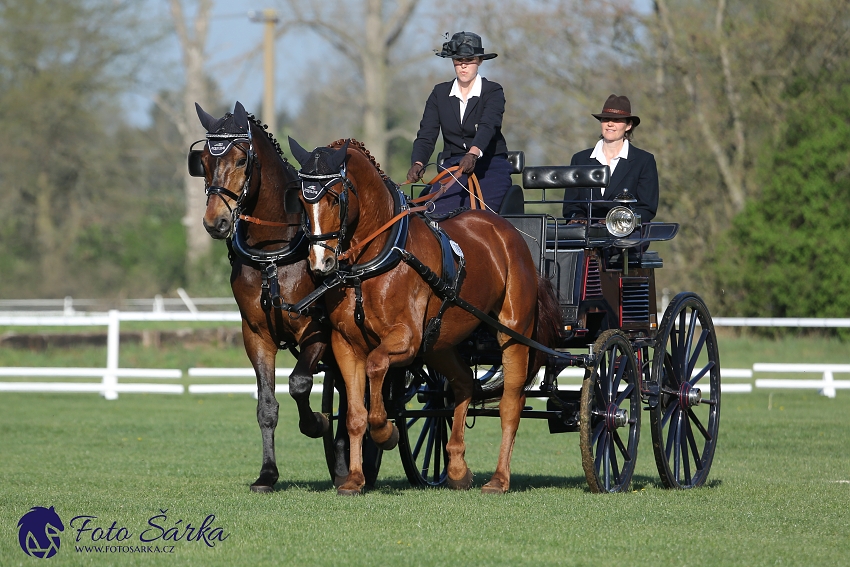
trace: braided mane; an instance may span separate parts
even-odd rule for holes
[[[268,125],[264,124],[252,114],[248,114],[249,121],[263,130],[272,144],[275,149],[285,163],[289,163],[279,143],[270,131],[268,131]]]
[[[363,143],[353,138],[349,139],[340,139],[329,144],[328,147],[337,149],[344,145],[348,140],[350,143],[350,147],[353,147],[362,152],[370,161],[385,181],[389,181],[389,177],[383,171],[375,158],[365,146]]]

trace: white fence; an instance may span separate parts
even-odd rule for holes
[[[159,309],[149,312],[124,312],[112,310],[105,314],[82,315],[78,314],[56,315],[0,315],[0,326],[55,326],[68,327],[107,326],[107,354],[105,368],[0,367],[0,378],[52,377],[59,378],[89,377],[100,378],[100,382],[41,382],[37,381],[13,382],[0,380],[0,392],[97,392],[109,400],[117,399],[119,393],[149,393],[182,394],[185,390],[183,384],[166,384],[118,381],[125,379],[181,380],[184,373],[179,369],[167,369],[119,368],[120,321],[180,322],[241,322],[240,313],[233,311],[200,312],[192,300],[181,294],[183,303],[188,310],[183,312],[167,312]],[[823,395],[835,397],[837,389],[850,389],[850,380],[834,380],[834,374],[850,374],[850,364],[793,364],[755,363],[752,369],[721,369],[724,393],[747,393],[754,388],[807,388],[820,390]],[[187,387],[190,394],[236,393],[256,395],[253,368],[190,368],[188,374],[191,378],[246,378],[246,382],[233,384],[192,384]],[[818,319],[714,318],[714,325],[731,327],[754,326],[832,328],[839,327],[850,327],[850,319]],[[772,378],[771,374],[802,373],[821,374],[821,379],[800,380]],[[581,377],[583,369],[567,369],[561,375],[564,379]],[[292,369],[280,368],[277,373],[279,377],[288,376]],[[288,392],[287,384],[279,384],[276,392]],[[755,373],[766,375],[751,383]],[[565,381],[564,388],[574,388],[578,386]],[[312,391],[320,392],[322,387],[317,384]]]

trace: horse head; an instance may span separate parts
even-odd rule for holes
[[[328,275],[336,271],[339,265],[338,257],[349,237],[350,227],[357,221],[359,214],[359,205],[354,187],[347,175],[348,140],[338,148],[328,147],[319,147],[310,152],[301,147],[291,136],[289,141],[292,154],[301,166],[299,174],[302,184],[300,197],[305,211],[306,233],[311,244],[308,259],[312,272],[321,275]]]
[[[203,150],[189,149],[189,170],[191,175],[204,178],[207,203],[203,223],[205,228],[213,238],[222,239],[231,235],[237,217],[252,189],[258,183],[253,183],[253,174],[259,165],[254,146],[253,127],[242,104],[236,101],[233,113],[228,113],[218,120],[206,112],[196,102],[196,108],[201,124],[207,129],[206,140]]]

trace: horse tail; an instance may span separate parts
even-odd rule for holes
[[[549,348],[555,347],[562,325],[559,299],[550,279],[538,275],[538,282],[536,324],[533,334],[532,339]],[[546,364],[548,355],[540,350],[532,349],[529,355],[529,366],[526,384],[526,389],[530,386],[541,367]]]

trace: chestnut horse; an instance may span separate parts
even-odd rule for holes
[[[238,101],[233,112],[217,120],[196,104],[199,119],[208,132],[204,150],[191,150],[189,157],[190,174],[204,177],[208,204],[202,223],[214,239],[227,239],[232,267],[231,280],[232,290],[241,314],[245,350],[255,370],[258,390],[257,417],[262,436],[263,456],[260,477],[250,486],[254,492],[271,492],[279,477],[275,456],[274,435],[278,420],[278,403],[275,396],[275,358],[279,349],[290,348],[297,357],[297,363],[289,379],[289,391],[298,406],[300,432],[310,437],[319,438],[328,430],[329,422],[325,415],[311,410],[309,398],[319,360],[327,363],[326,379],[332,380],[336,364],[328,347],[329,329],[308,314],[296,318],[279,308],[300,300],[316,288],[306,264],[306,242],[300,229],[301,211],[296,197],[297,210],[287,210],[284,201],[285,190],[298,188],[298,173],[282,156],[279,145],[254,117],[248,114]],[[294,348],[300,346],[300,355]]]
[[[381,393],[389,368],[410,365],[416,357],[449,379],[456,402],[450,439],[447,444],[449,487],[466,490],[472,486],[472,474],[466,462],[464,435],[467,410],[473,395],[473,372],[454,348],[480,325],[479,319],[453,302],[446,303],[413,267],[418,259],[418,270],[427,267],[437,276],[443,274],[444,252],[439,240],[421,216],[404,216],[407,205],[397,186],[392,185],[360,142],[339,142],[307,152],[290,138],[291,152],[301,165],[302,199],[311,244],[308,259],[312,272],[327,277],[325,300],[333,330],[331,343],[349,394],[348,429],[350,437],[350,473],[338,490],[340,494],[360,494],[365,482],[361,466],[361,441],[368,426],[372,439],[385,450],[395,447],[399,430],[388,419]],[[552,346],[557,334],[558,303],[551,285],[538,276],[529,249],[519,233],[509,222],[489,211],[468,211],[439,223],[450,238],[462,274],[456,289],[459,297],[516,333]],[[496,472],[481,490],[486,493],[505,493],[510,487],[510,459],[528,384],[546,358],[540,351],[531,356],[529,347],[500,331],[497,336],[502,352],[504,390],[499,403],[502,437]],[[368,412],[363,402],[367,379],[370,403]],[[441,315],[442,325],[428,325]],[[430,335],[423,345],[427,327]]]

